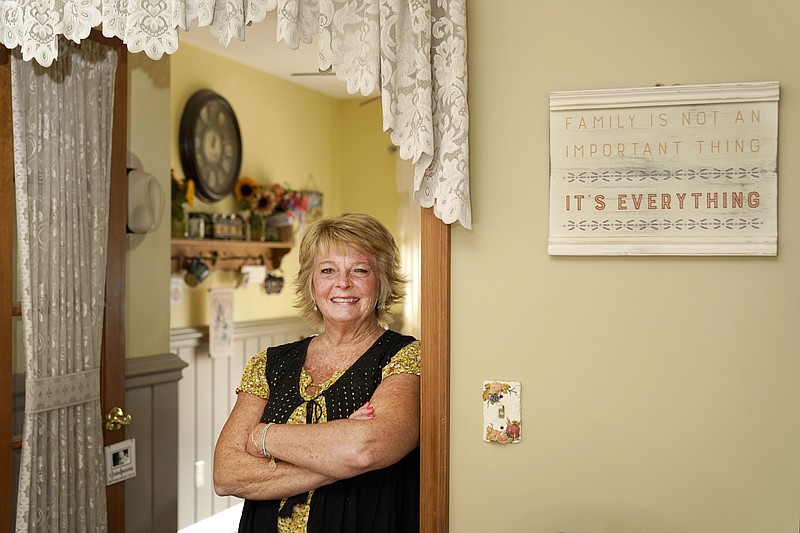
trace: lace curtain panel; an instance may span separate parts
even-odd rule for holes
[[[110,48],[91,41],[78,45],[59,39],[59,61],[46,69],[35,63],[22,61],[17,50],[12,57],[12,100],[20,282],[26,369],[26,398],[15,531],[57,531],[94,532],[106,530],[105,476],[100,399],[100,369],[106,261],[114,75],[118,56]]]
[[[293,48],[318,36],[321,70],[331,68],[347,85],[348,92],[369,95],[378,87],[382,96],[383,126],[400,150],[401,157],[414,163],[413,197],[420,206],[433,208],[435,215],[449,225],[454,222],[471,229],[468,152],[466,0],[47,0],[0,0],[0,42],[8,48],[21,48],[23,58],[47,66],[58,56],[57,37],[61,35],[77,43],[86,38],[92,28],[101,24],[104,36],[121,38],[131,52],[143,52],[155,60],[178,49],[178,29],[189,30],[193,23],[209,27],[224,47],[234,38],[245,41],[247,25],[263,22],[268,11],[277,10],[277,37]]]

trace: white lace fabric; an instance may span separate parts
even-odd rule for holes
[[[400,156],[415,164],[414,197],[419,206],[432,207],[436,216],[449,225],[456,222],[469,229],[472,225],[469,186],[468,143],[466,0],[0,0],[0,43],[11,49],[19,47],[25,60],[48,66],[58,57],[57,37],[62,35],[78,44],[100,23],[104,36],[120,38],[131,52],[143,52],[155,60],[178,49],[178,28],[188,31],[193,24],[208,26],[224,47],[234,38],[245,41],[247,25],[263,22],[268,11],[277,10],[277,37],[293,49],[301,42],[308,43],[318,34],[320,69],[332,69],[352,93],[367,95],[380,87],[383,109],[383,126],[400,150]]]
[[[25,357],[26,393],[15,531],[20,532],[102,532],[106,530],[105,472],[100,397],[100,373],[107,247],[114,80],[118,57],[112,48],[90,41],[79,46],[62,39],[59,44],[62,59],[48,69],[20,59],[16,50],[11,60],[15,186],[20,286]]]

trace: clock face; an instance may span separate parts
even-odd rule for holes
[[[194,94],[187,103],[182,116],[180,130],[180,151],[181,161],[186,177],[195,181],[197,195],[208,202],[215,202],[230,194],[237,180],[241,165],[242,151],[240,131],[236,117],[229,103],[221,96],[209,90],[201,90]]]

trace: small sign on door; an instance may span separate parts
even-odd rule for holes
[[[136,476],[135,439],[128,439],[105,447],[105,454],[107,486]]]

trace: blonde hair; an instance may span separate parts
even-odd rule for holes
[[[313,277],[315,260],[319,252],[351,246],[371,255],[374,259],[379,278],[379,293],[376,317],[380,325],[386,327],[391,321],[390,307],[402,299],[405,294],[404,284],[406,280],[402,273],[398,248],[392,235],[382,223],[372,216],[359,213],[347,213],[321,219],[306,227],[299,249],[299,269],[296,279],[296,297],[295,306],[306,319],[316,327],[322,326],[323,318],[316,306],[314,299]]]

